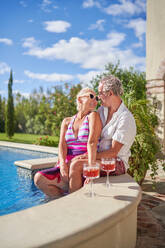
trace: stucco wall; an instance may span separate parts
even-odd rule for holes
[[[157,130],[157,133],[161,141],[165,152],[165,127],[164,123],[165,115],[165,0],[147,0],[147,22],[146,45],[146,70],[147,88],[148,98],[152,97],[156,97],[158,101],[159,108],[158,108],[159,126]]]
[[[155,79],[157,75],[158,69],[160,64],[165,58],[165,0],[147,0],[147,27],[146,44],[147,66],[146,68],[147,80]]]

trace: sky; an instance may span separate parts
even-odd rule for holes
[[[7,98],[7,93],[8,81],[11,68],[13,73],[13,94],[15,95],[19,92],[22,96],[28,97],[30,93],[42,86],[45,92],[55,86],[64,85],[64,83],[73,84],[82,83],[82,85],[89,84],[90,80],[104,71],[106,64],[111,63],[115,64],[119,59],[121,68],[128,68],[132,65],[136,70],[145,71],[145,57],[146,53],[145,44],[146,22],[146,0],[44,0],[0,0],[0,14],[1,18],[0,27],[0,96]]]

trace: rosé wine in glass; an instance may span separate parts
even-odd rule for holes
[[[94,197],[93,186],[93,179],[98,178],[99,178],[100,174],[100,167],[98,163],[95,163],[91,165],[85,164],[84,163],[83,170],[83,176],[90,179],[91,190],[90,191],[90,197]]]
[[[113,171],[115,171],[116,161],[116,159],[114,158],[102,158],[101,161],[101,168],[102,170],[107,172],[107,174],[106,187],[108,187],[108,189],[111,185],[109,179],[109,173]]]
[[[101,167],[103,171],[114,171],[115,169],[115,163],[113,164],[103,164],[105,163],[101,164]]]
[[[100,171],[98,167],[91,166],[87,166],[89,167],[84,168],[83,172],[83,176],[90,179],[99,178],[99,173]]]

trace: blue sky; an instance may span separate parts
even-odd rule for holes
[[[68,83],[75,84],[80,82],[86,84],[96,75],[103,72],[106,64],[110,62],[115,63],[119,60],[122,67],[125,68],[132,66],[138,70],[145,71],[145,60],[146,0],[46,0],[0,0],[0,14],[1,18],[0,27],[0,92],[1,96],[7,97],[7,86],[10,70],[12,67],[14,80],[13,85],[13,94],[18,92],[27,97],[34,90],[42,86],[45,91],[56,85],[62,85],[67,82]]]

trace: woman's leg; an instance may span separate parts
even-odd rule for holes
[[[34,182],[37,187],[47,195],[51,197],[57,196],[61,196],[63,192],[63,190],[57,187],[55,184],[54,180],[50,180],[48,179],[43,175],[39,172],[37,172],[34,177]]]
[[[69,191],[70,193],[74,192],[82,187],[82,182],[83,184],[82,179],[83,169],[83,165],[86,161],[87,164],[87,160],[83,159],[78,159],[80,160],[73,160],[75,161],[71,162],[70,166],[69,175]]]

